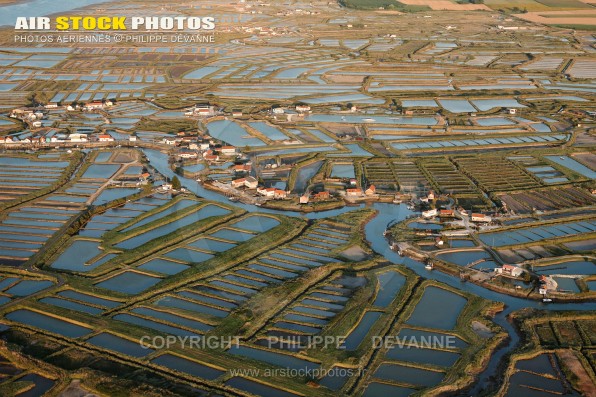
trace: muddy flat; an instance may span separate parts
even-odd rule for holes
[[[341,255],[346,258],[353,261],[360,261],[365,259],[369,256],[368,255],[362,248],[356,245],[354,245],[341,252]]]

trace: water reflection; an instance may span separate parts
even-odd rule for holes
[[[492,320],[501,326],[509,335],[510,339],[506,344],[493,354],[487,368],[481,375],[470,395],[476,395],[486,387],[492,377],[496,374],[498,365],[503,357],[518,345],[520,338],[513,326],[506,319],[507,315],[516,310],[528,307],[545,310],[596,310],[596,303],[552,303],[546,306],[540,302],[522,299],[501,294],[472,283],[462,283],[459,278],[436,271],[426,270],[423,263],[405,257],[401,257],[390,248],[383,234],[387,227],[394,222],[406,219],[413,212],[408,210],[405,204],[376,203],[371,206],[379,213],[365,227],[365,234],[367,240],[374,251],[392,263],[405,265],[423,278],[435,280],[469,293],[474,294],[491,301],[504,302],[506,306],[505,310],[495,316]],[[304,217],[308,219],[318,219],[335,216],[364,206],[346,207],[339,209],[306,214],[294,212],[273,210],[235,202],[234,205],[251,212],[274,213],[283,215]],[[164,175],[170,178],[174,176],[174,172],[169,168],[167,155],[155,150],[143,149],[152,166]],[[178,176],[184,186],[198,195],[210,200],[221,201],[223,196],[215,192],[207,190],[193,180]]]

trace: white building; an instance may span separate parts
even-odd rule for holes
[[[472,213],[472,214],[471,218],[472,222],[488,223],[492,221],[492,219],[490,216],[483,214],[476,213]]]
[[[525,270],[518,266],[505,264],[500,268],[495,268],[495,273],[513,277],[517,277],[521,276],[524,272],[524,271]]]
[[[237,179],[232,181],[231,183],[232,187],[236,188],[241,187],[245,187],[249,189],[253,189],[257,188],[258,184],[258,182],[256,178],[252,177],[249,176],[249,177]]]
[[[235,155],[236,153],[236,148],[233,146],[223,146],[220,151],[221,154],[224,155],[229,155],[227,156]]]
[[[302,113],[306,113],[311,111],[311,107],[307,105],[297,105],[295,108],[296,111]]]
[[[194,109],[192,113],[197,114],[200,116],[211,116],[215,114],[215,109],[214,107],[209,105],[210,104],[197,104]]]
[[[178,154],[180,158],[189,159],[193,159],[198,158],[198,154],[196,151],[188,150],[183,150]]]
[[[424,211],[422,212],[422,216],[425,218],[429,218],[437,216],[438,212],[436,209],[431,209],[433,210]]]
[[[94,101],[85,104],[83,109],[86,110],[90,111],[91,110],[103,109],[104,107],[104,103],[100,101]]]
[[[263,196],[268,197],[274,197],[275,195],[275,188],[268,188],[260,187],[262,188],[257,188],[257,193]]]
[[[87,142],[87,137],[85,134],[81,134],[75,133],[69,135],[69,140],[72,142]]]

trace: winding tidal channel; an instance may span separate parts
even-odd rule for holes
[[[540,302],[510,296],[498,293],[472,283],[463,282],[457,277],[436,271],[426,270],[423,263],[399,255],[391,250],[383,234],[389,222],[400,222],[413,213],[407,209],[405,204],[376,203],[371,206],[378,211],[376,217],[369,221],[365,228],[366,238],[373,250],[392,263],[405,265],[423,278],[436,280],[458,289],[481,297],[488,300],[502,302],[506,305],[504,310],[494,317],[493,321],[503,327],[509,335],[509,340],[492,355],[487,367],[480,375],[472,390],[468,391],[464,395],[476,395],[490,387],[491,378],[497,375],[498,366],[503,358],[517,347],[520,341],[520,337],[511,323],[507,321],[507,316],[514,311],[526,308],[534,308],[542,310],[557,311],[565,310],[588,311],[596,311],[596,302],[576,303],[553,303],[546,305]],[[257,206],[235,202],[229,204],[253,213],[274,213],[311,219],[318,219],[330,217],[353,210],[359,207],[346,207],[339,209],[306,214],[262,208]],[[160,173],[171,179],[175,174],[168,165],[168,155],[157,150],[143,149],[151,166]],[[183,186],[199,196],[209,200],[220,201],[225,197],[204,188],[194,180],[178,176]]]

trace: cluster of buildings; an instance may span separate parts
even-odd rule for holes
[[[311,112],[311,107],[307,105],[303,104],[299,104],[292,108],[276,106],[271,108],[270,112],[275,120],[280,120],[290,122],[295,121],[303,117]]]
[[[287,198],[289,193],[286,191],[272,187],[268,188],[262,187],[258,187],[256,191],[259,195],[264,197],[266,198],[281,199],[285,199]]]
[[[251,176],[247,176],[247,177],[238,178],[231,181],[231,186],[234,188],[241,188],[243,187],[247,189],[257,189],[258,185],[258,180],[255,178]]]
[[[456,211],[451,209],[443,209],[439,210],[435,209],[429,209],[431,210],[422,211],[421,215],[425,218],[432,218],[436,217],[445,218],[456,218]],[[470,220],[475,223],[488,223],[492,222],[492,218],[490,215],[479,213],[471,213]],[[468,216],[467,211],[463,210],[458,210],[459,216]]]
[[[236,147],[227,145],[217,145],[213,140],[201,139],[195,136],[190,136],[180,132],[181,136],[167,142],[167,144],[178,145],[186,145],[178,150],[177,156],[181,159],[196,159],[201,158],[209,163],[218,162],[223,159],[237,158],[239,153]],[[254,177],[250,175],[252,168],[251,162],[241,164],[235,164],[231,166],[229,170],[234,176],[229,185],[235,189],[243,189],[253,191],[254,194],[265,198],[280,199],[284,199],[288,198],[289,192],[276,188],[259,186],[259,181]]]
[[[299,203],[302,204],[307,204],[310,202],[319,202],[328,200],[332,197],[329,191],[320,191],[322,192],[312,193],[312,194],[307,192],[299,198]]]
[[[538,290],[539,294],[543,296],[545,298],[549,291],[557,291],[558,289],[558,284],[551,275],[540,275],[539,279],[538,280]]]
[[[42,107],[28,108],[30,107],[15,108],[10,112],[9,117],[23,121],[32,129],[42,128],[43,124],[42,120],[46,118],[45,112],[56,109],[64,109],[68,111],[76,111],[80,110],[89,112],[93,111],[102,110],[113,106],[113,102],[109,100],[103,101],[94,101],[86,103],[82,106],[78,104],[62,106],[55,102],[48,103]]]
[[[274,115],[289,114],[296,114],[293,112],[296,112],[300,114],[306,114],[311,112],[311,107],[307,105],[303,104],[299,104],[294,107],[294,109],[287,108],[279,106],[273,107],[272,106],[271,111]]]
[[[86,103],[82,108],[83,111],[89,111],[102,110],[113,106],[113,103],[109,100],[105,100],[107,101],[94,101]],[[73,110],[76,110],[76,106],[75,109]]]
[[[22,120],[35,119],[30,116],[33,114],[39,119],[44,117],[38,117],[38,113],[43,115],[43,110],[64,109],[68,111],[78,111],[76,110],[89,111],[102,110],[114,106],[114,103],[110,99],[102,101],[94,101],[88,102],[82,105],[76,104],[63,105],[56,102],[49,102],[42,107],[32,108],[19,108],[13,109],[9,116],[13,118],[17,118]]]
[[[203,152],[203,158],[207,161],[219,161],[220,155],[226,157],[234,157],[238,154],[234,146],[222,146],[220,147],[215,147],[215,149],[208,149]]]
[[[254,190],[254,193],[264,198],[273,199],[288,199],[289,192],[284,190],[272,187],[266,188],[268,187],[259,186],[259,181],[254,177],[247,174],[250,172],[250,165],[236,165],[231,168],[236,176],[244,174],[246,175],[239,178],[233,179],[230,183],[231,187],[237,189],[242,188],[248,190]]]
[[[213,146],[213,143],[205,142],[192,142],[187,146],[181,147],[176,155],[181,159],[196,159],[201,158],[208,162],[216,162],[220,161],[221,157],[236,157],[238,154],[234,146]],[[180,142],[173,139],[165,138],[161,142],[170,145],[176,145]]]
[[[244,116],[244,113],[242,109],[235,108],[230,111],[232,112],[227,112],[222,108],[217,107],[206,102],[207,103],[198,103],[193,107],[184,109],[184,115],[188,117],[203,117],[228,116],[235,118],[239,118]],[[286,121],[291,121],[303,117],[311,112],[311,107],[306,104],[299,104],[292,107],[287,107],[275,106],[271,108],[269,112],[275,119],[282,118]],[[357,110],[354,106],[353,111]]]
[[[232,146],[219,144],[208,136],[200,136],[198,132],[188,132],[182,131],[173,136],[164,137],[160,143],[170,146],[174,146],[178,147],[177,157],[180,159],[196,159],[201,158],[209,162],[216,162],[220,160],[220,157],[235,157],[239,154],[236,147]]]
[[[370,185],[368,188],[364,189],[357,187],[356,180],[352,179],[349,184],[343,192],[341,190],[335,193],[344,197],[347,201],[351,201],[371,198],[376,197],[376,189],[375,185]],[[331,192],[326,190],[316,192],[307,192],[300,197],[300,204],[307,204],[310,202],[317,202],[329,200],[331,197]]]
[[[153,181],[153,177],[143,166],[143,169],[137,173],[135,172],[130,172],[130,168],[125,173],[121,173],[116,179],[110,181],[109,183],[114,186],[127,187],[136,187],[149,184]]]
[[[424,218],[432,218],[437,217],[444,219],[444,218],[469,217],[470,221],[476,223],[488,223],[492,222],[492,218],[490,215],[479,213],[473,213],[469,214],[467,210],[462,207],[458,207],[457,209],[442,209],[432,208],[428,210],[420,212]],[[436,198],[434,191],[430,190],[427,196],[420,198],[420,202],[427,204],[433,202]]]
[[[365,188],[358,187],[358,182],[356,178],[345,178],[329,176],[325,180],[326,182],[338,187],[337,193],[343,196],[350,201],[354,200],[363,199],[378,198],[376,186],[372,184]],[[337,190],[332,188],[331,188],[333,190]]]
[[[514,265],[505,264],[501,267],[498,267],[494,269],[496,275],[497,274],[507,276],[515,278],[520,277],[525,271],[524,269],[518,266]]]
[[[207,103],[198,103],[192,108],[185,109],[184,116],[192,116],[211,117],[217,115],[219,111],[214,106]]]
[[[36,109],[24,108],[16,108],[18,109],[13,109],[9,116],[9,117],[17,119],[22,121],[30,125],[34,128],[38,128],[42,127],[42,121],[45,117],[44,113],[40,110]]]
[[[369,187],[364,190],[360,188],[356,187],[348,188],[345,191],[346,197],[353,198],[371,197],[376,195],[376,189],[375,185],[370,185]]]
[[[115,138],[110,135],[103,132],[68,132],[63,129],[44,127],[34,132],[23,132],[11,134],[4,136],[0,136],[0,144],[11,146],[35,146],[68,144],[89,143],[107,143],[114,142]],[[132,135],[127,138],[131,142],[136,142],[137,137]]]

